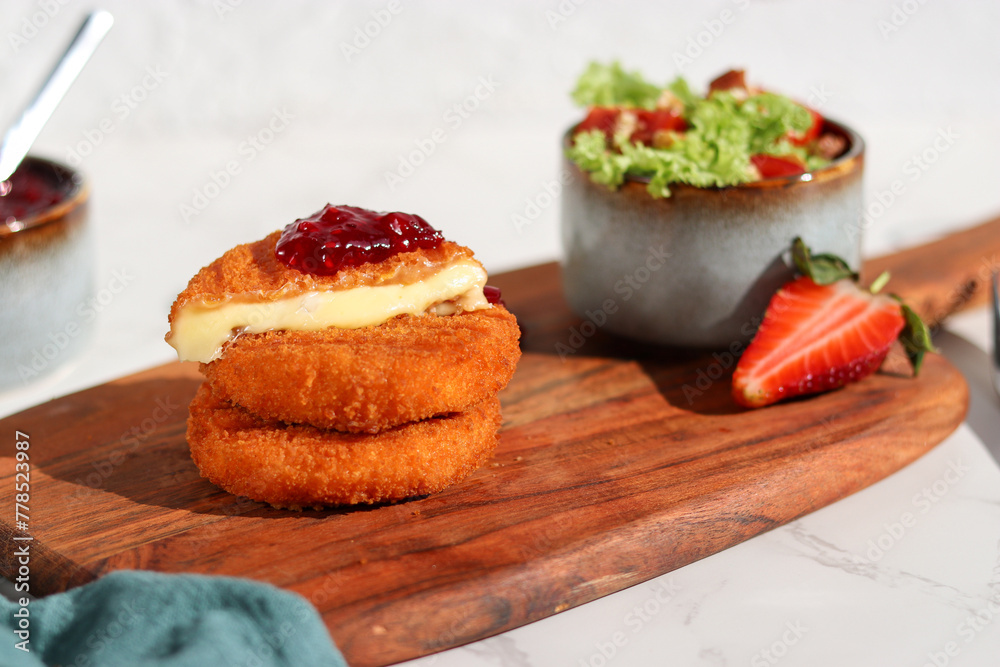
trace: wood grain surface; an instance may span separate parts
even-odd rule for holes
[[[863,278],[867,283],[886,270],[890,271],[892,278],[887,289],[903,294],[909,303],[931,327],[937,327],[951,314],[966,308],[986,304],[989,297],[989,278],[993,272],[1000,270],[1000,217],[935,241],[896,253],[867,261],[864,267]]]
[[[187,406],[201,379],[194,364],[170,364],[40,405],[0,421],[0,433],[10,443],[0,451],[0,500],[8,510],[0,521],[0,570],[14,576],[14,432],[30,434],[32,591],[41,594],[64,590],[122,568],[245,576],[303,593],[320,612],[349,663],[357,667],[388,664],[487,637],[628,587],[712,554],[834,502],[902,468],[947,436],[964,418],[968,396],[964,379],[945,359],[930,355],[919,378],[912,378],[896,356],[875,376],[843,390],[754,411],[740,410],[728,396],[734,357],[728,352],[691,352],[634,344],[610,337],[571,314],[562,299],[557,265],[549,264],[493,277],[522,326],[524,356],[509,387],[502,393],[505,421],[495,459],[464,482],[442,493],[393,505],[301,512],[281,511],[221,492],[202,478],[189,457],[184,437]],[[900,271],[893,287],[905,295],[909,286]],[[950,278],[937,286],[937,298],[946,298]],[[909,262],[931,260],[934,249]]]

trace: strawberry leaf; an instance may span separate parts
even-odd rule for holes
[[[846,261],[835,255],[826,253],[813,255],[808,247],[800,237],[795,237],[792,246],[792,258],[796,268],[800,273],[809,277],[818,285],[829,285],[847,277],[857,282],[859,276],[856,272],[852,271]]]
[[[828,285],[848,277],[857,283],[859,275],[852,271],[843,259],[832,254],[812,254],[809,247],[797,236],[792,243],[792,258],[798,272],[810,278],[818,285]],[[892,294],[892,298],[899,302],[905,324],[899,335],[899,339],[909,359],[915,376],[919,374],[925,352],[939,352],[933,345],[928,327],[912,309],[904,303],[898,295]],[[888,272],[884,272],[873,281],[869,289],[872,294],[877,294],[889,280]]]
[[[903,302],[899,296],[892,295],[901,305],[901,309],[905,322],[904,329],[900,332],[899,339],[906,352],[914,371],[914,376],[918,375],[925,352],[939,352],[932,343],[930,331],[919,315]]]

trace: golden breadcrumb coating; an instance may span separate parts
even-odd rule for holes
[[[437,492],[465,478],[488,459],[496,447],[501,420],[499,400],[494,396],[465,412],[412,423],[375,434],[349,434],[264,420],[216,396],[207,382],[202,384],[190,406],[187,435],[192,457],[203,476],[226,491],[279,507],[296,508],[391,501]]]
[[[466,409],[499,392],[510,381],[520,356],[516,318],[500,305],[487,309],[446,316],[399,316],[378,326],[353,329],[329,329],[313,332],[275,331],[239,337],[227,347],[222,357],[201,367],[216,393],[262,417],[352,432],[377,432],[403,423]]]
[[[175,300],[169,315],[169,323],[173,323],[180,309],[190,301],[203,302],[224,301],[228,299],[247,300],[253,299],[274,300],[298,293],[313,291],[342,290],[363,286],[410,283],[437,271],[455,260],[468,259],[474,261],[472,250],[446,240],[437,248],[416,250],[395,255],[382,262],[344,268],[332,276],[317,276],[286,267],[275,257],[275,247],[282,231],[276,231],[259,241],[234,247],[197,273]]]

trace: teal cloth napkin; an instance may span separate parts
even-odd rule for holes
[[[172,575],[141,571],[117,571],[76,589],[31,601],[27,606],[29,622],[29,653],[17,648],[20,604],[0,597],[5,637],[0,642],[0,665],[35,667],[58,665],[65,667],[115,667],[119,666],[180,667],[247,667],[298,666],[347,667],[315,609],[301,596],[269,585],[236,578],[193,575]]]

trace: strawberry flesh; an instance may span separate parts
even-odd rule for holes
[[[827,391],[858,380],[877,370],[905,324],[899,303],[886,296],[874,295],[861,289],[851,279],[843,279],[828,285],[818,285],[809,277],[803,276],[787,284],[772,298],[758,332],[741,357],[733,376],[733,396],[738,404],[748,407],[761,407],[795,396]]]

